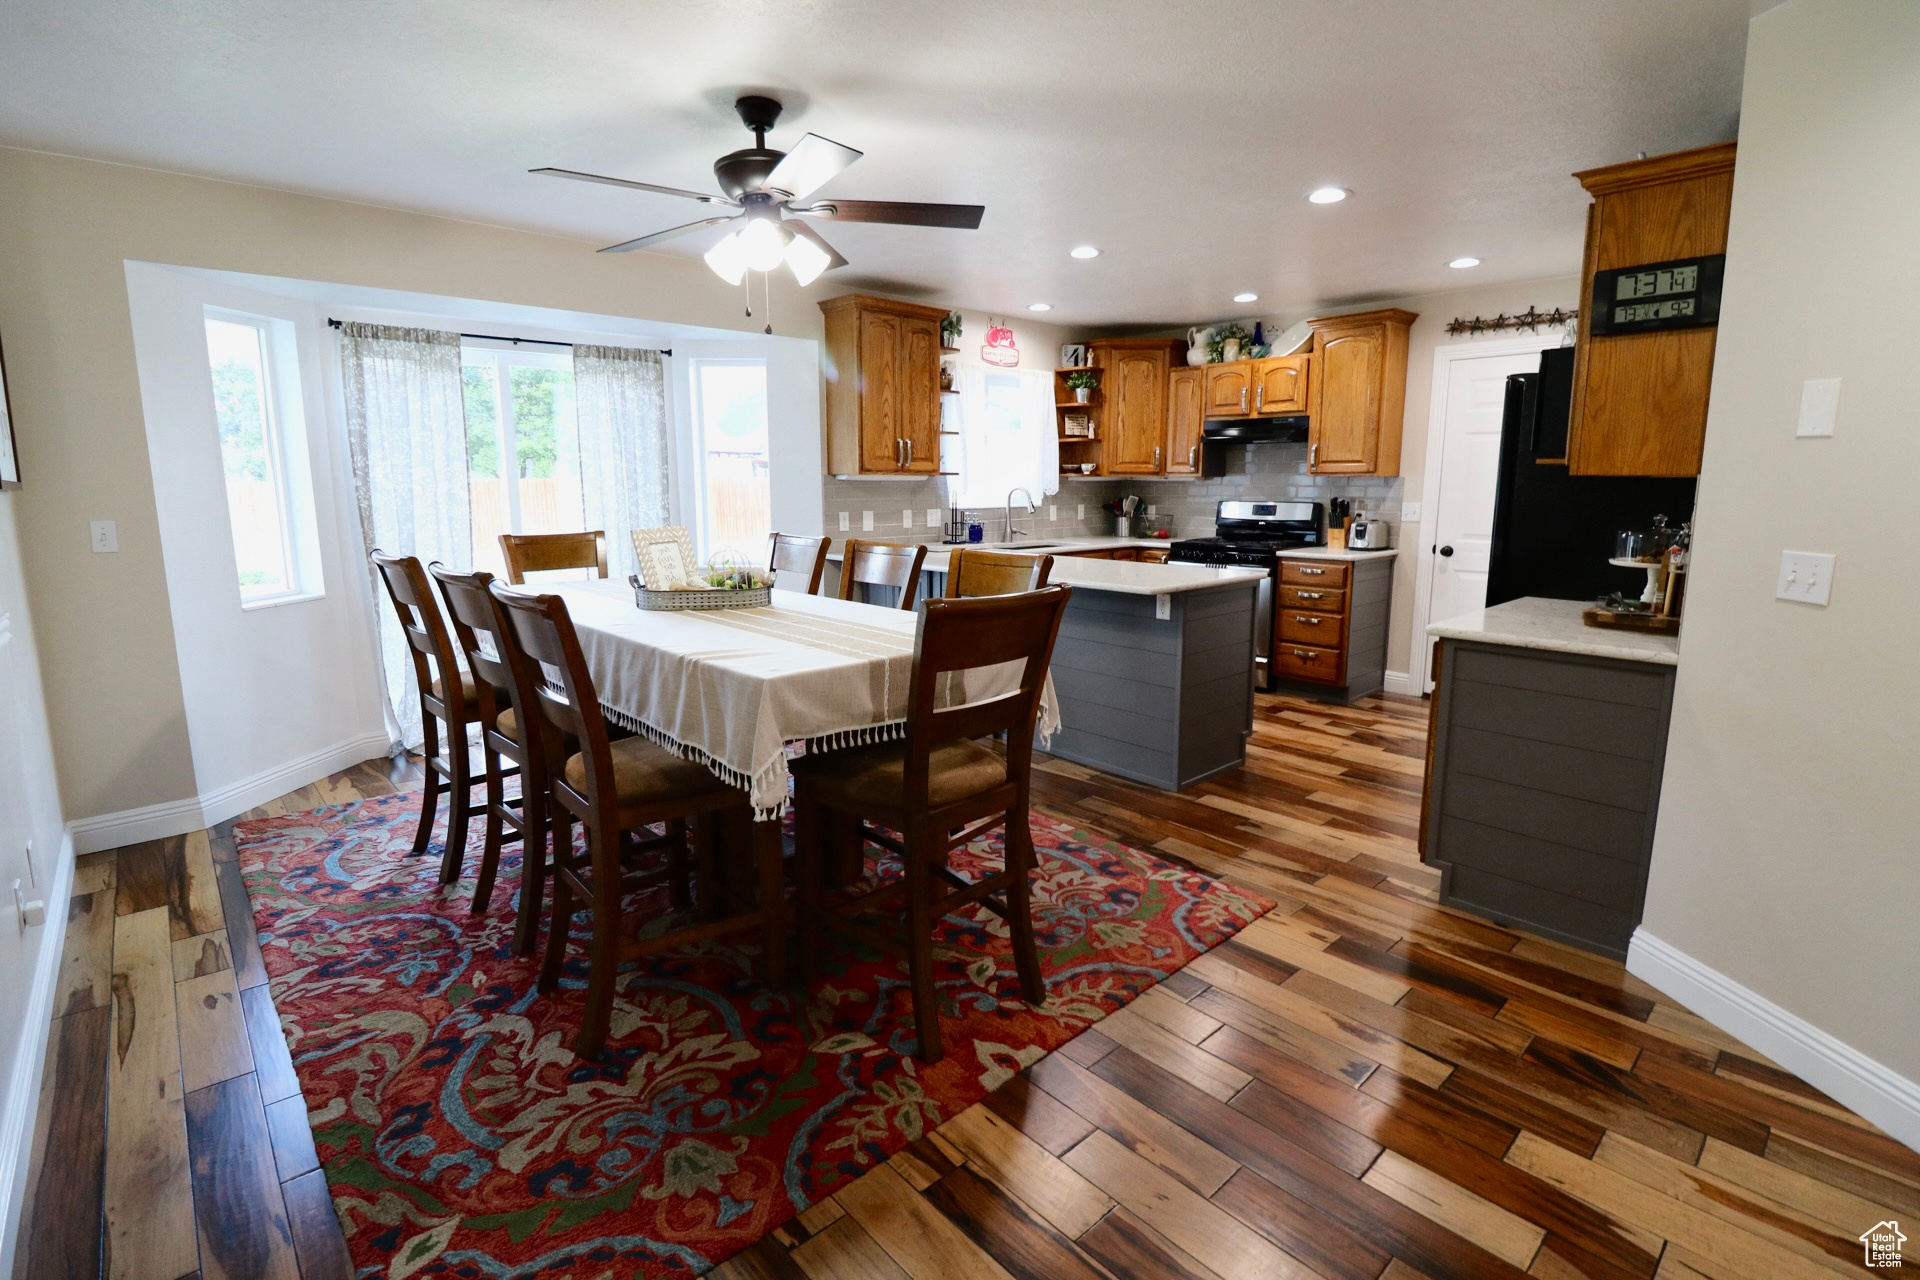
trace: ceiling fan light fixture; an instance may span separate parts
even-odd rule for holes
[[[776,218],[750,218],[739,233],[741,251],[746,265],[751,270],[767,272],[779,266],[784,257],[787,239],[791,236]]]
[[[716,274],[730,285],[738,285],[749,268],[740,232],[730,232],[703,255],[705,262]]]
[[[802,235],[793,235],[785,247],[785,261],[800,285],[804,287],[812,283],[831,265],[832,259],[829,254],[813,241]]]

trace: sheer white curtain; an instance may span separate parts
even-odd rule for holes
[[[363,539],[367,549],[419,557],[423,564],[437,559],[465,570],[472,562],[472,533],[459,334],[348,322],[342,328],[341,348],[347,425]],[[389,705],[397,741],[412,749],[424,739],[407,646],[389,598],[370,565]]]
[[[636,570],[630,531],[669,523],[668,431],[663,360],[659,351],[576,344],[573,354],[585,526],[608,532],[610,570],[621,580]]]
[[[1057,492],[1060,486],[1058,441],[1052,373],[1044,370],[1008,370],[980,364],[961,364],[958,369],[960,459],[949,493],[952,506],[1002,506],[1013,487],[1024,487],[1038,500],[1043,494]]]

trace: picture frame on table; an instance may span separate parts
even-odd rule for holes
[[[4,351],[0,349],[0,490],[7,490],[21,487],[17,445],[12,423],[13,421],[4,362]]]
[[[647,529],[635,529],[631,534],[642,583],[650,590],[672,590],[671,584],[697,580],[701,576],[688,529],[684,526],[664,526]]]

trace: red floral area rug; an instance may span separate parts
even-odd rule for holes
[[[905,964],[833,939],[819,980],[806,989],[770,991],[755,979],[755,946],[719,941],[659,955],[623,970],[603,1060],[581,1061],[569,1048],[583,1009],[586,950],[575,947],[562,986],[548,997],[535,993],[536,961],[510,954],[519,856],[509,847],[488,915],[470,915],[471,879],[442,889],[437,841],[423,858],[408,856],[419,796],[402,794],[238,825],[238,847],[274,997],[307,1103],[314,1137],[358,1276],[576,1278],[699,1275],[858,1176],[1271,909],[1271,902],[1036,814],[1035,927],[1050,998],[1040,1007],[1022,1002],[1004,924],[984,910],[943,921],[936,941],[946,1058],[929,1068],[916,1059]],[[996,835],[954,853],[954,868],[966,875],[1001,865]],[[642,929],[672,918],[663,886],[629,902]]]

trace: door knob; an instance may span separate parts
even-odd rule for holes
[[[1439,547],[1439,554],[1443,557],[1451,557],[1454,553],[1454,548],[1450,545]]]

